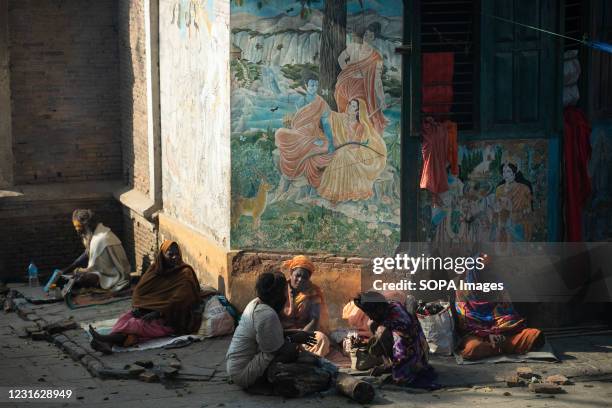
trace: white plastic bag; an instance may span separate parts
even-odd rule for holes
[[[198,335],[208,338],[231,334],[234,330],[234,320],[233,318],[221,303],[216,295],[213,295],[206,303],[204,311],[202,315],[202,323],[198,332]]]
[[[420,323],[429,346],[430,353],[444,355],[452,355],[454,347],[454,321],[449,302],[437,301],[443,307],[442,311],[434,315],[426,315],[416,314]]]

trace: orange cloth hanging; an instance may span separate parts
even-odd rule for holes
[[[450,172],[455,176],[459,175],[458,160],[458,134],[457,123],[450,121],[444,121],[447,128],[448,136],[448,156],[447,160],[450,165]]]

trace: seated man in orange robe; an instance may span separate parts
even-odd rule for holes
[[[316,344],[304,347],[308,351],[322,357],[326,356],[330,350],[330,341],[328,337],[329,324],[328,309],[321,289],[309,279],[315,271],[315,266],[309,258],[303,255],[299,255],[282,264],[289,269],[291,274],[288,280],[288,301],[281,317],[281,322],[285,330],[298,330],[310,332],[314,332]]]

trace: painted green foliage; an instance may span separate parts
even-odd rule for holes
[[[399,183],[400,161],[399,130],[401,86],[400,79],[400,56],[393,51],[401,43],[402,24],[401,7],[389,0],[383,0],[369,6],[364,2],[350,0],[341,2],[346,8],[346,27],[324,25],[326,13],[339,13],[337,5],[327,7],[325,1],[261,1],[235,0],[232,5],[232,140],[232,247],[353,253],[388,252],[394,250],[399,241]],[[330,71],[322,71],[322,61],[337,61],[338,87],[323,90],[319,82],[330,78]],[[323,48],[321,41],[326,29],[346,33],[346,45]],[[317,111],[320,101],[332,102],[327,108]],[[363,75],[363,69],[370,69],[370,75]],[[361,77],[355,67],[363,67]],[[295,158],[294,149],[302,149]],[[355,186],[347,189],[343,185]]]

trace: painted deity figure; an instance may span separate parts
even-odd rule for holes
[[[279,168],[287,178],[294,179],[304,176],[319,195],[333,203],[368,199],[373,196],[373,184],[385,168],[387,154],[386,145],[382,137],[387,122],[382,112],[384,108],[384,92],[382,82],[383,57],[371,45],[381,28],[380,23],[373,23],[364,31],[356,34],[357,40],[350,44],[341,54],[338,61],[342,70],[337,79],[334,96],[339,110],[333,111],[324,99],[317,95],[318,81],[313,77],[303,80],[305,91],[296,103],[297,112],[293,117],[289,127],[278,129],[275,135],[275,141],[280,153]]]
[[[373,183],[385,168],[387,152],[384,141],[371,122],[367,114],[367,105],[364,100],[352,99],[348,105],[347,111],[343,113],[332,111],[327,103],[313,91],[319,85],[314,78],[306,81],[308,91],[305,97],[306,104],[297,111],[292,120],[290,128],[281,128],[276,131],[275,141],[280,153],[279,165],[282,173],[290,179],[294,179],[305,176],[311,186],[317,189],[318,194],[332,202],[367,199],[373,195]]]
[[[375,181],[384,169],[386,164],[387,149],[384,141],[367,114],[367,103],[362,99],[351,99],[344,113],[326,110],[324,133],[331,131],[331,137],[336,149],[327,168],[323,172],[321,183],[317,189],[319,195],[333,203],[352,200],[352,201],[365,200],[373,196],[373,186]]]
[[[279,150],[279,166],[282,173],[291,180],[304,176],[312,187],[317,188],[320,184],[323,172],[332,159],[329,151],[333,151],[333,141],[323,131],[324,126],[321,121],[325,112],[329,110],[329,105],[317,94],[318,82],[316,78],[306,76],[303,81],[306,91],[303,97],[296,102],[297,111],[293,116],[290,122],[290,126],[286,128],[279,128],[275,133],[275,143]]]
[[[531,183],[526,180],[515,164],[511,163],[507,163],[502,165],[501,171],[503,179],[496,188],[495,193],[495,206],[496,224],[495,235],[493,241],[502,242],[516,242],[529,241],[531,238],[531,228],[529,216],[532,211],[532,207],[533,193]]]
[[[448,180],[449,190],[438,195],[439,201],[439,205],[432,207],[432,223],[436,229],[433,239],[434,242],[439,244],[456,243],[464,243],[466,236],[466,229],[465,216],[461,210],[461,206],[464,186],[463,182],[457,177],[449,173]]]
[[[380,22],[370,24],[365,30],[353,33],[354,39],[340,55],[338,61],[341,71],[337,79],[334,96],[338,107],[338,112],[346,112],[351,99],[363,99],[366,103],[367,111],[375,130],[382,135],[387,122],[382,111],[385,107],[385,98],[382,80],[383,62],[383,57],[372,45],[377,34],[381,29]]]

